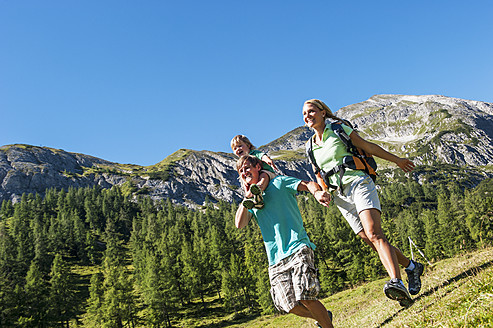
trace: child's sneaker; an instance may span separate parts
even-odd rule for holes
[[[387,297],[393,300],[397,300],[401,306],[406,307],[410,306],[413,302],[413,301],[408,291],[401,281],[397,278],[393,278],[385,284],[384,288],[384,292]]]
[[[244,199],[242,203],[244,207],[248,209],[252,209],[254,208],[256,204],[255,203],[252,199]]]
[[[333,315],[331,311],[329,310],[327,310],[331,323],[332,321]],[[315,324],[317,327],[322,328],[322,327],[316,320]]]
[[[424,271],[424,267],[421,263],[411,260],[414,264],[414,266],[415,266],[413,270],[409,270],[405,269],[406,272],[408,277],[408,279],[407,277],[409,293],[413,295],[414,295],[418,294],[421,288],[421,282],[420,277]]]
[[[262,209],[264,206],[263,200],[262,202],[257,202],[252,199],[244,199],[242,203],[245,208],[250,209],[256,208],[257,209]]]
[[[250,187],[250,190],[254,197],[255,202],[259,203],[263,203],[263,200],[262,191],[256,184],[252,184]]]

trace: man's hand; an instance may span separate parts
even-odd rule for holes
[[[313,181],[301,181],[298,186],[298,191],[309,191],[320,204],[327,207],[329,206],[331,199],[331,195],[327,192],[322,190],[322,189],[319,184]]]

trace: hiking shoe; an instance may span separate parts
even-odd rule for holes
[[[255,202],[259,203],[263,203],[263,201],[262,190],[256,184],[252,184],[250,187],[250,190],[254,197]]]
[[[413,302],[413,301],[408,291],[401,281],[397,278],[393,278],[385,284],[384,288],[384,292],[386,296],[390,299],[398,301],[401,306],[406,307],[410,306]]]
[[[256,204],[255,203],[252,199],[244,199],[242,203],[245,208],[249,209],[253,209]]]
[[[256,208],[257,209],[262,209],[264,206],[263,200],[262,202],[256,202],[252,199],[244,199],[242,203],[245,208],[250,209]]]
[[[260,202],[255,202],[255,203],[254,207],[258,209],[262,209],[264,206],[264,202],[262,201],[258,201]]]
[[[409,291],[410,294],[414,295],[418,294],[421,288],[421,282],[420,277],[424,271],[424,267],[421,263],[411,260],[414,264],[415,266],[413,270],[409,270],[405,269],[405,270],[407,274],[408,287]]]
[[[329,310],[327,310],[331,323],[332,321],[333,316],[331,311]],[[315,325],[320,328],[322,328],[322,326],[317,322],[315,322]]]

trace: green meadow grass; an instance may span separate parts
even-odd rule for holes
[[[427,265],[422,280],[423,285],[420,294],[415,296],[415,303],[408,308],[401,307],[397,302],[387,299],[383,293],[383,289],[386,279],[382,279],[361,285],[352,289],[343,291],[321,300],[327,308],[334,313],[334,327],[356,327],[360,328],[387,327],[493,327],[493,248],[488,248],[468,253],[438,262],[431,267]],[[292,327],[301,328],[316,327],[313,320],[302,318],[292,315],[272,315],[256,317],[243,313],[221,317],[221,313],[210,307],[203,315],[201,320],[190,318],[179,323],[176,327],[198,327],[207,328],[218,327],[251,328],[269,328]]]

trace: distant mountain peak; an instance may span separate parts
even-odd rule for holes
[[[178,150],[157,164],[145,167],[137,165],[112,163],[95,157],[52,148],[18,144],[0,147],[0,199],[18,200],[23,193],[42,193],[48,188],[90,187],[97,186],[108,188],[125,185],[125,190],[135,196],[142,195],[158,200],[168,198],[174,203],[194,207],[203,205],[208,199],[214,202],[221,200],[229,202],[242,200],[242,195],[238,175],[234,167],[237,158],[231,153],[181,149],[176,145]],[[477,173],[472,180],[476,181],[492,174],[488,171],[493,164],[493,104],[484,102],[434,95],[398,95],[384,94],[373,96],[368,100],[341,108],[335,115],[355,123],[363,137],[378,144],[397,155],[411,158],[416,164],[433,165],[439,170],[438,163],[451,164],[461,167],[486,167],[486,173]],[[313,133],[308,127],[301,126],[258,148],[270,155],[284,174],[307,180],[312,179],[312,172],[304,153],[304,144]]]

